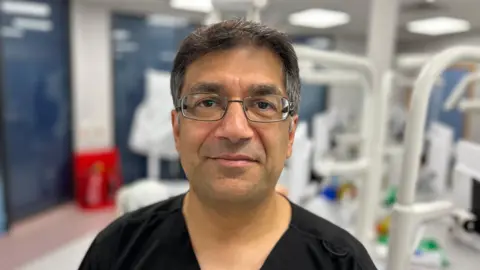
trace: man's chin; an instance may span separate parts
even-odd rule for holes
[[[261,190],[257,186],[253,185],[248,185],[244,183],[242,186],[242,184],[234,185],[236,184],[226,185],[211,186],[210,188],[209,197],[219,202],[232,203],[247,203],[251,201],[256,201],[261,194]]]

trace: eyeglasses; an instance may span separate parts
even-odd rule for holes
[[[236,102],[241,103],[246,117],[249,121],[266,123],[271,122],[277,122],[285,120],[289,115],[293,115],[293,112],[291,104],[287,98],[279,95],[273,95],[253,96],[247,97],[242,100],[229,100],[225,97],[217,94],[207,93],[195,93],[186,95],[179,100],[179,105],[176,109],[181,111],[184,117],[194,120],[201,121],[217,121],[222,119],[225,115],[227,111],[229,103]]]

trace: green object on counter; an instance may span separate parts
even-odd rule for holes
[[[384,200],[384,205],[387,207],[391,207],[395,204],[397,197],[397,188],[395,187],[390,187],[388,191],[385,199]]]
[[[429,252],[437,252],[440,254],[441,260],[441,264],[443,268],[450,266],[450,262],[444,250],[440,247],[439,243],[435,239],[425,238],[420,242],[419,247],[422,251]]]
[[[440,247],[439,242],[434,239],[429,238],[425,238],[420,241],[418,248],[419,251],[428,253],[431,252],[435,252],[439,254],[440,254],[441,262],[440,262],[443,269],[449,266],[450,266],[450,262],[447,255],[446,255],[444,250]],[[377,242],[382,245],[387,245],[389,240],[389,236],[387,235],[382,235],[377,237]]]
[[[387,245],[388,243],[389,238],[388,235],[382,235],[378,237],[377,240],[380,244]]]
[[[431,252],[432,251],[438,251],[440,250],[440,246],[437,241],[433,239],[425,238],[420,243],[419,248],[422,250]]]

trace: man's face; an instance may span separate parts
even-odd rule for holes
[[[269,192],[273,192],[286,160],[291,154],[298,116],[290,117],[283,121],[270,123],[251,122],[246,117],[240,102],[229,103],[227,111],[223,119],[212,122],[205,122],[193,120],[183,117],[181,112],[172,111],[172,122],[176,146],[184,169],[192,189],[198,197],[209,200],[218,201],[244,202],[263,199]],[[287,97],[284,85],[283,69],[281,61],[274,53],[267,49],[248,46],[207,54],[194,62],[187,68],[181,96],[197,91],[199,86],[216,88],[202,90],[215,91],[231,100],[241,100],[252,95],[256,88],[276,88],[277,94]]]

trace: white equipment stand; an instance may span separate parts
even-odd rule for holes
[[[298,44],[295,48],[299,59],[309,59],[312,61],[318,62],[324,65],[329,65],[329,62],[322,62],[323,56],[330,57],[333,65],[343,67],[347,70],[328,70],[316,71],[312,69],[301,70],[300,76],[302,80],[310,84],[333,84],[337,85],[342,84],[346,84],[350,85],[357,84],[361,85],[364,96],[363,103],[364,103],[361,128],[361,135],[355,135],[354,141],[360,142],[361,149],[360,152],[360,159],[355,161],[349,161],[341,162],[333,160],[327,157],[319,151],[315,151],[314,156],[313,169],[317,174],[325,176],[340,175],[360,175],[367,170],[367,166],[368,150],[371,143],[370,139],[371,121],[373,109],[371,108],[372,100],[372,91],[369,81],[363,75],[348,69],[358,69],[358,61],[364,60],[359,57],[330,52],[326,52],[314,49]],[[309,58],[311,52],[321,54],[319,59]],[[351,62],[341,62],[346,60]],[[301,48],[299,52],[297,48]]]
[[[330,135],[328,132],[333,128],[335,120],[337,117],[342,120],[342,115],[334,108],[325,113],[322,113],[315,115],[312,123],[314,150],[314,156],[313,169],[317,175],[330,175],[326,170],[325,165],[326,157],[328,144],[330,139]],[[361,75],[356,72],[340,70],[327,70],[317,71],[311,68],[302,67],[300,75],[302,80],[308,84],[329,85],[333,85],[337,86],[344,85],[350,86],[361,85],[364,80]],[[365,138],[360,134],[353,132],[345,132],[334,137],[341,147],[347,148],[350,146],[360,146],[369,138]],[[365,130],[360,132],[365,135]],[[366,128],[364,124],[361,128]],[[317,140],[320,145],[317,146]]]
[[[432,186],[433,190],[433,194],[439,195],[443,195],[446,193],[448,184],[447,182],[450,170],[450,164],[454,150],[454,131],[451,127],[440,122],[434,121],[431,125],[428,131],[428,137],[429,147],[427,151],[427,156],[426,173],[432,173],[433,181]]]
[[[122,187],[118,192],[116,198],[116,202],[118,214],[120,215],[169,198],[180,194],[187,191],[189,186],[187,180],[167,181],[161,181],[160,162],[161,157],[175,161],[178,160],[178,154],[175,148],[171,123],[171,114],[172,107],[169,102],[171,99],[169,88],[170,74],[149,69],[146,73],[146,92],[144,100],[137,108],[132,125],[129,144],[131,149],[138,154],[147,155],[148,159],[147,166],[147,177],[144,179],[139,179],[133,183]]]
[[[322,161],[323,165],[323,175],[340,175],[351,174],[361,176],[365,179],[360,190],[359,206],[357,213],[358,217],[354,234],[369,250],[370,240],[373,236],[373,231],[378,205],[381,186],[383,147],[385,138],[384,125],[379,125],[376,123],[385,123],[386,106],[383,100],[388,95],[380,90],[380,81],[377,77],[377,71],[371,62],[365,58],[361,57],[334,52],[330,52],[313,49],[307,46],[295,45],[294,47],[299,59],[307,59],[319,65],[346,70],[350,70],[359,72],[364,92],[361,135],[364,139],[358,160],[342,162],[335,162],[328,160]]]
[[[305,192],[309,191],[316,190],[316,187],[309,187],[311,167],[311,163],[312,143],[308,136],[308,125],[304,122],[300,122],[297,127],[295,135],[295,141],[294,141],[292,154],[289,160],[287,160],[287,166],[285,171],[286,175],[286,180],[284,184],[288,189],[288,196],[291,201],[297,204],[302,204],[302,201],[307,197],[314,196]]]
[[[429,102],[430,95],[433,90],[436,79],[441,75],[443,71],[457,62],[464,61],[480,61],[480,47],[468,46],[459,46],[445,50],[434,56],[424,65],[419,76],[415,82],[406,129],[405,152],[403,160],[402,181],[399,186],[397,202],[393,209],[391,227],[391,234],[389,244],[389,254],[387,264],[387,270],[402,270],[409,269],[410,261],[412,257],[412,244],[414,240],[415,231],[418,226],[426,221],[450,214],[453,209],[453,204],[449,201],[439,201],[427,203],[415,203],[415,191],[419,170],[419,162],[423,144],[424,130]]]

